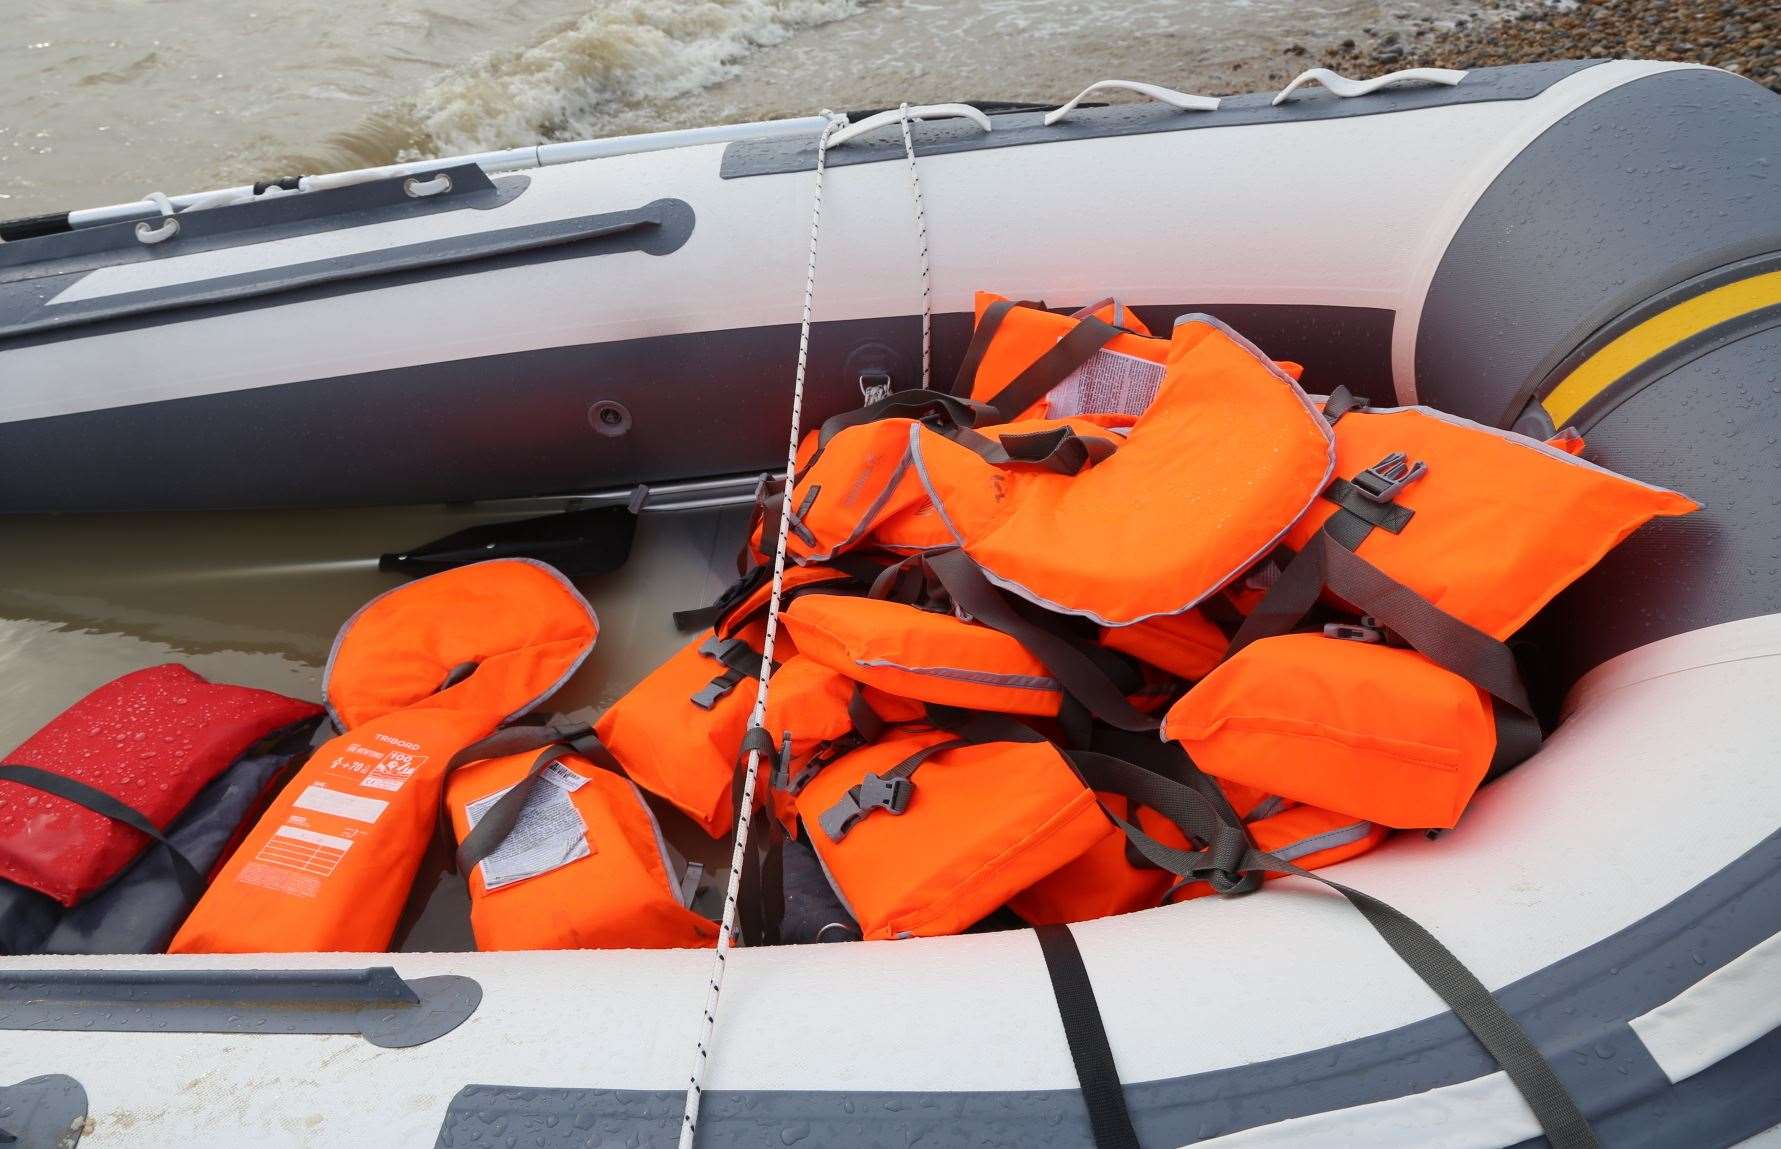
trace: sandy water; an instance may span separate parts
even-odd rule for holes
[[[1473,6],[1453,0],[577,0],[276,0],[60,0],[52,4],[0,1],[0,218],[131,200],[153,190],[176,193],[287,175],[574,138],[941,99],[1064,100],[1097,78],[1135,78],[1218,94],[1265,87],[1315,61],[1320,50],[1367,27],[1395,29],[1424,14],[1460,15]],[[1307,58],[1283,54],[1294,43],[1310,48]]]

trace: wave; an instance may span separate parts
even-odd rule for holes
[[[651,128],[663,104],[723,82],[738,73],[741,62],[758,49],[782,43],[799,30],[847,18],[863,10],[869,0],[601,0],[594,9],[526,46],[489,52],[432,80],[423,90],[371,116],[356,128],[331,138],[326,157],[310,157],[302,170],[385,163],[394,160],[476,152]]]

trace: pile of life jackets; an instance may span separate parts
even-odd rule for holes
[[[326,701],[340,735],[319,749],[230,859],[171,945],[175,952],[385,949],[431,842],[467,879],[479,949],[710,945],[715,926],[692,908],[699,877],[666,843],[642,792],[678,809],[715,839],[732,833],[750,751],[759,751],[758,817],[739,900],[745,940],[762,942],[949,935],[997,918],[1060,924],[1255,886],[1253,859],[1310,870],[1372,849],[1393,829],[1453,827],[1478,786],[1531,754],[1541,734],[1506,639],[1647,519],[1696,509],[1687,497],[1616,475],[1581,459],[1575,435],[1542,442],[1423,408],[1373,409],[1342,392],[1317,400],[1299,388],[1297,365],[1273,362],[1216,319],[1188,314],[1163,339],[1110,300],[1072,314],[981,295],[973,340],[951,390],[904,391],[829,420],[802,443],[794,486],[763,484],[735,583],[710,606],[676,616],[692,641],[593,721],[526,719],[587,656],[599,631],[591,607],[544,565],[501,559],[434,575],[375,599],[344,627],[327,669]],[[789,555],[764,724],[752,728],[772,586],[771,555],[783,526]]]
[[[744,746],[771,747],[760,788],[767,811],[758,915],[769,941],[799,852],[810,849],[851,928],[831,935],[879,939],[957,933],[1002,910],[1030,924],[1064,923],[1254,886],[1222,870],[1216,855],[1242,847],[1309,870],[1370,850],[1394,828],[1452,828],[1479,784],[1530,755],[1541,735],[1506,638],[1647,519],[1693,511],[1691,500],[1586,463],[1574,434],[1545,443],[1422,408],[1372,409],[1343,392],[1315,400],[1298,387],[1298,365],[1273,362],[1215,318],[1188,314],[1160,338],[1111,300],[1068,315],[984,294],[965,361],[950,391],[908,391],[830,420],[802,443],[794,487],[763,492],[738,581],[712,607],[680,617],[706,630],[598,718],[592,735],[629,778],[722,837],[733,825]],[[790,559],[764,728],[750,732],[779,517],[785,515]],[[1219,812],[1219,839],[1158,794],[1188,789]]]

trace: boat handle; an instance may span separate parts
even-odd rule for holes
[[[159,209],[161,216],[157,222],[142,221],[135,225],[134,232],[136,239],[145,245],[155,245],[174,237],[180,232],[181,224],[175,213],[175,208],[169,197],[159,191],[151,193],[145,198]]]
[[[1468,73],[1463,70],[1432,68],[1412,68],[1391,72],[1366,80],[1355,80],[1325,68],[1313,68],[1299,74],[1272,99],[1272,106],[1280,106],[1299,88],[1314,83],[1319,83],[1339,98],[1353,98],[1367,95],[1382,88],[1407,83],[1424,83],[1450,87],[1458,85]]]
[[[1046,114],[1043,121],[1044,126],[1052,126],[1078,107],[1080,102],[1094,93],[1108,91],[1125,91],[1142,95],[1184,111],[1216,111],[1220,105],[1220,98],[1197,95],[1143,82],[1123,80],[1103,80],[1091,84],[1070,101]]]
[[[956,103],[911,106],[907,110],[908,118],[915,121],[950,119],[964,119],[972,121],[984,132],[992,132],[993,126],[987,115],[968,104]],[[827,145],[831,148],[838,147],[866,133],[881,127],[900,122],[903,114],[902,109],[887,109],[833,132]]]

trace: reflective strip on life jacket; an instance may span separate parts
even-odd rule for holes
[[[499,848],[468,871],[472,926],[479,950],[622,948],[684,948],[710,945],[717,926],[685,905],[677,864],[641,794],[630,781],[558,746],[474,763],[455,772],[447,784],[447,802],[456,839],[464,842],[472,829],[468,810],[504,793],[534,772],[540,760],[549,757],[521,810],[513,833],[527,834],[526,818],[565,820],[565,806],[581,820],[578,846],[574,829],[555,835],[566,854],[579,854],[550,869],[488,888],[489,865],[500,863]],[[511,864],[495,872],[511,878]]]
[[[1061,686],[1041,661],[1008,634],[946,614],[892,601],[834,596],[808,596],[790,605],[781,618],[803,655],[839,673],[893,695],[943,705],[1013,714],[1056,715],[1062,700]]]
[[[1352,409],[1335,423],[1338,481],[1293,527],[1285,542],[1296,551],[1346,506],[1370,528],[1350,549],[1442,610],[1499,639],[1505,639],[1635,529],[1654,517],[1687,514],[1699,506],[1684,495],[1620,476],[1563,450],[1512,432],[1494,429],[1428,408]],[[1372,470],[1393,455],[1402,455],[1401,474],[1393,479]]]
[[[318,749],[250,831],[174,939],[169,952],[375,952],[386,949],[435,828],[445,766],[457,752],[555,690],[590,653],[599,628],[592,610],[567,581],[543,563],[503,558],[444,571],[387,592],[349,619],[335,645],[328,685],[333,710],[357,724]]]
[[[917,424],[908,428],[912,466],[954,539],[992,581],[1048,609],[1118,626],[1189,609],[1265,556],[1325,487],[1334,459],[1329,427],[1296,384],[1227,328],[1205,316],[1179,321],[1171,341],[1166,377],[1156,397],[1112,457],[1075,475],[990,464],[973,451]]]
[[[896,732],[841,758],[822,771],[798,796],[797,807],[827,874],[869,940],[959,933],[1032,884],[1076,857],[1106,835],[1106,820],[1093,797],[1055,748],[1045,741],[962,743],[949,731]],[[913,756],[947,743],[956,743],[923,761],[900,811],[872,804],[836,840],[821,826],[825,816],[864,783],[884,777]]]

